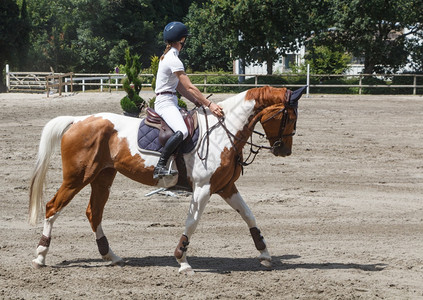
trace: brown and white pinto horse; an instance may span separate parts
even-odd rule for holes
[[[54,148],[61,143],[63,178],[62,184],[54,196],[46,205],[43,234],[36,250],[37,258],[33,260],[34,267],[44,266],[50,243],[53,224],[62,210],[82,188],[91,184],[91,195],[86,214],[96,237],[99,251],[103,259],[115,264],[120,264],[123,260],[112,252],[101,225],[104,207],[109,197],[110,188],[117,172],[143,184],[154,186],[159,182],[153,178],[153,171],[159,156],[138,151],[137,142],[137,133],[141,119],[128,117],[109,113],[101,113],[82,117],[60,116],[48,122],[42,132],[36,164],[31,183],[29,209],[29,222],[35,225],[39,213],[42,209],[42,193],[49,161]],[[179,273],[192,273],[192,267],[187,263],[186,252],[189,241],[196,228],[207,202],[212,194],[218,194],[234,209],[238,212],[247,224],[256,247],[260,251],[259,259],[264,266],[271,266],[271,258],[252,212],[242,198],[235,184],[242,170],[242,149],[251,135],[257,122],[261,122],[270,143],[272,153],[277,156],[291,155],[292,137],[295,132],[298,99],[290,101],[291,91],[284,88],[261,87],[254,88],[231,97],[219,103],[224,110],[225,120],[221,122],[209,112],[198,110],[198,121],[200,129],[200,137],[208,136],[209,142],[206,151],[205,140],[190,153],[184,155],[188,179],[192,184],[193,193],[184,231],[175,250],[175,256],[180,265]],[[206,122],[209,129],[207,133]]]

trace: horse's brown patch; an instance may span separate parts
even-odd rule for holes
[[[148,185],[153,186],[157,185],[158,181],[157,179],[153,179],[154,166],[145,167],[145,160],[138,154],[132,155],[128,146],[127,140],[119,138],[116,134],[111,137],[110,142],[111,145],[110,150],[111,153],[116,153],[114,159],[114,167],[117,171],[126,176],[140,183]]]
[[[126,139],[119,138],[112,122],[104,118],[91,116],[84,120],[73,124],[63,136],[61,146],[63,174],[63,182],[56,194],[46,205],[46,218],[50,217],[65,207],[78,192],[88,184],[92,184],[92,196],[90,200],[90,204],[87,210],[87,215],[94,231],[100,222],[102,215],[102,209],[107,201],[109,188],[112,184],[116,172],[115,170],[132,179],[147,185],[156,185],[158,180],[154,180],[152,175],[154,167],[145,168],[145,162],[140,155],[132,155],[128,147],[128,143]]]
[[[233,194],[233,190],[232,186],[237,179],[238,179],[241,172],[241,167],[238,161],[238,155],[234,149],[234,148],[229,149],[225,147],[221,154],[221,163],[212,176],[210,180],[210,194],[219,193],[222,197],[227,198]]]
[[[245,97],[245,100],[256,100],[255,109],[261,108],[280,103],[283,103],[287,101],[286,97],[286,93],[287,89],[285,88],[275,88],[268,86],[264,86],[266,87],[255,88],[248,90]]]

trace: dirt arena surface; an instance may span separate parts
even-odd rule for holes
[[[123,93],[81,93],[62,97],[28,94],[0,94],[1,119],[0,124],[1,163],[0,174],[0,299],[423,299],[423,96],[334,96],[314,95],[300,100],[299,115],[292,156],[278,159],[264,149],[238,180],[238,188],[254,213],[273,259],[273,268],[268,270],[261,266],[256,258],[258,254],[243,220],[218,195],[211,198],[189,247],[188,260],[196,271],[194,276],[179,275],[173,252],[183,230],[190,199],[189,195],[181,195],[177,198],[163,195],[144,196],[155,188],[141,185],[120,175],[116,177],[104,215],[103,228],[115,253],[124,259],[125,265],[112,267],[101,260],[94,237],[85,214],[90,192],[89,186],[75,197],[55,223],[46,267],[35,270],[31,265],[42,230],[42,221],[35,228],[27,224],[28,188],[42,128],[48,120],[60,115],[84,115],[103,111],[121,113],[119,101]],[[53,196],[61,181],[61,161],[57,151],[52,160],[47,178],[46,201]],[[212,100],[218,102],[229,95],[213,95]],[[142,92],[144,99],[152,97],[152,92]]]

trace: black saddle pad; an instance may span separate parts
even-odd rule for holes
[[[159,129],[145,124],[145,120],[142,120],[138,130],[138,146],[140,149],[159,152],[161,153],[163,148],[159,141]],[[183,153],[187,153],[191,152],[194,148],[198,140],[199,134],[199,130],[197,126],[191,139],[190,135],[184,140],[180,148]]]

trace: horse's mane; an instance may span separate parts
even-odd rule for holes
[[[245,98],[245,100],[255,100],[256,102],[255,107],[262,107],[269,106],[275,104],[284,103],[286,100],[286,94],[287,88],[275,88],[268,86],[257,88],[253,88],[247,91]]]

